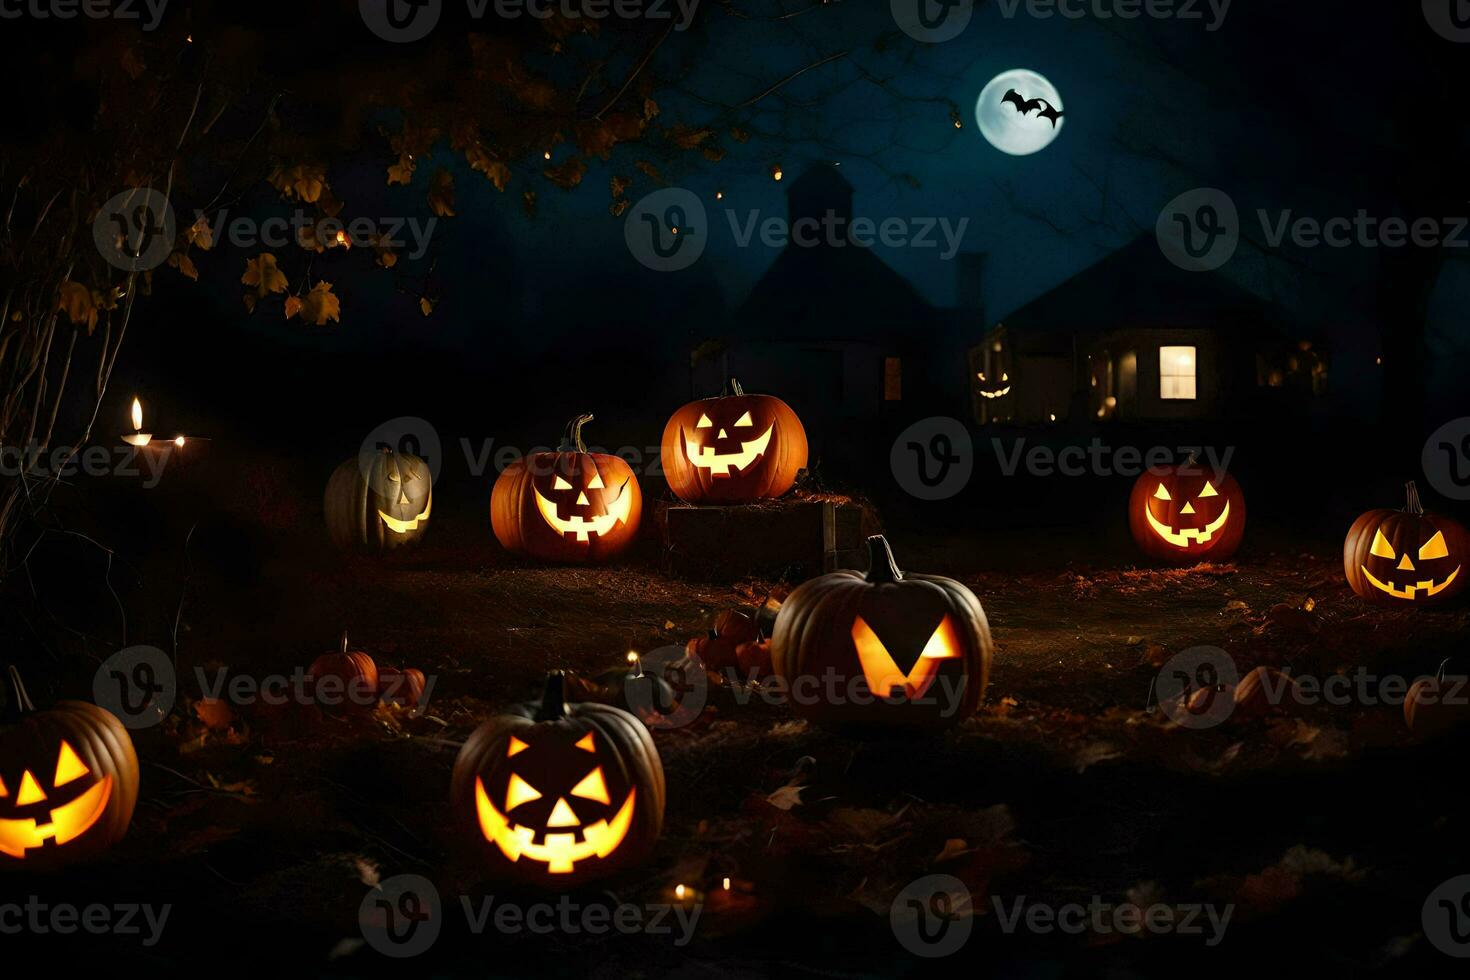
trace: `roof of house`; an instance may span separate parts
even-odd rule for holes
[[[802,246],[791,240],[734,314],[744,336],[772,339],[865,341],[903,339],[932,321],[933,312],[915,288],[868,248],[846,243],[836,245],[823,241]],[[852,186],[835,167],[820,164],[793,181],[788,190],[788,217],[793,224],[804,216],[822,220],[830,210],[845,219],[852,219]]]
[[[1163,255],[1152,233],[1145,234],[999,320],[1011,331],[1096,334],[1124,327],[1228,327],[1254,332],[1275,332],[1287,319],[1277,305],[1239,286],[1219,272],[1189,272],[1174,265]]]

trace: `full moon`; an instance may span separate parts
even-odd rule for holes
[[[1012,69],[998,75],[987,84],[977,100],[976,116],[979,129],[989,143],[1003,152],[1018,156],[1036,153],[1051,144],[1059,134],[1064,124],[1062,100],[1057,90],[1043,75],[1025,69]]]

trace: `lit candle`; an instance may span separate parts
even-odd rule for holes
[[[147,446],[151,440],[151,435],[142,431],[143,419],[143,413],[140,401],[136,396],[132,404],[131,417],[135,433],[123,436],[124,441],[131,445],[139,447]]]

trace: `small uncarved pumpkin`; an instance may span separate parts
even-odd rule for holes
[[[1245,497],[1236,481],[1229,474],[1210,474],[1192,456],[1184,465],[1148,469],[1135,480],[1128,507],[1131,532],[1139,548],[1152,558],[1176,564],[1223,561],[1235,553],[1243,537],[1246,515]]]
[[[93,857],[111,847],[126,834],[138,797],[139,767],[133,744],[125,727],[109,712],[86,702],[63,701],[48,710],[37,711],[26,693],[17,670],[9,668],[11,695],[5,706],[5,720],[0,723],[0,869],[45,869]]]
[[[1470,678],[1463,676],[1446,676],[1449,660],[1445,660],[1435,678],[1422,678],[1410,687],[1404,702],[1404,715],[1406,724],[1413,735],[1426,739],[1441,737],[1453,731],[1470,726],[1470,686]]]
[[[558,671],[549,676],[542,701],[487,720],[468,737],[455,762],[451,784],[451,808],[472,846],[496,875],[544,887],[561,889],[622,871],[645,860],[661,834],[665,801],[663,765],[646,726],[622,709],[595,703],[566,704],[565,677]]]
[[[807,581],[790,594],[777,616],[771,644],[772,667],[787,686],[793,711],[815,722],[842,725],[938,728],[951,725],[975,713],[986,689],[993,650],[988,624],[979,600],[966,586],[949,578],[900,572],[883,536],[869,537],[870,566],[867,574],[842,570]]]
[[[1301,695],[1299,684],[1288,674],[1270,666],[1259,666],[1247,673],[1234,688],[1232,720],[1255,720],[1277,712],[1294,713],[1301,705]]]
[[[1447,601],[1462,591],[1467,577],[1462,570],[1470,541],[1463,526],[1450,518],[1425,512],[1413,481],[1406,485],[1406,507],[1402,510],[1382,509],[1370,511],[1359,517],[1350,528],[1344,543],[1344,572],[1349,585],[1357,596],[1372,602],[1392,605],[1431,604]]]
[[[362,454],[342,463],[330,477],[324,497],[324,512],[330,538],[337,547],[386,551],[418,544],[426,533],[432,505],[432,475],[427,463],[419,457],[383,446],[378,452]]]
[[[348,633],[344,630],[341,636],[339,650],[315,658],[308,671],[319,701],[334,703],[329,706],[372,707],[379,695],[379,672],[373,658],[364,652],[349,650]]]
[[[642,515],[642,494],[637,478],[628,463],[618,456],[588,452],[581,435],[583,426],[594,418],[588,413],[572,420],[557,451],[531,454],[508,465],[498,477],[491,495],[491,522],[494,535],[507,550],[549,562],[604,562],[625,551],[635,540]]]
[[[391,668],[382,668],[378,674],[378,689],[381,700],[388,705],[405,707],[411,709],[419,706],[425,694],[427,682],[423,672],[414,668],[399,669]]]
[[[690,402],[675,412],[666,425],[661,444],[661,459],[666,479],[675,495],[690,504],[742,504],[781,496],[793,486],[800,471],[807,466],[808,444],[805,431],[795,412],[781,399],[768,395],[746,394],[737,381],[731,378],[729,395]]]

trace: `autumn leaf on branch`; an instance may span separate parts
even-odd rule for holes
[[[301,298],[297,296],[288,296],[285,302],[284,309],[285,318],[289,320],[297,315],[303,307],[303,302]]]
[[[573,156],[560,165],[546,168],[543,173],[548,180],[560,187],[567,189],[575,188],[581,181],[587,170],[587,165],[578,157]]]
[[[632,178],[621,175],[614,175],[609,179],[609,184],[611,196],[616,199],[623,197],[626,192],[632,184]]]
[[[178,251],[172,253],[168,256],[167,263],[170,267],[176,268],[182,275],[194,281],[198,281],[198,272],[193,262],[185,252]]]
[[[714,135],[714,131],[709,128],[694,129],[679,123],[667,131],[667,137],[674,145],[681,149],[688,150],[696,149],[708,139]]]
[[[473,170],[483,173],[488,177],[497,190],[503,192],[511,176],[511,171],[505,163],[495,158],[481,146],[476,145],[466,148],[465,153],[466,160]]]
[[[303,321],[318,326],[324,326],[328,320],[340,322],[340,299],[332,293],[332,284],[325,281],[319,281],[303,300],[297,300],[298,304],[294,311],[289,310],[291,303],[288,301],[288,318],[299,312]]]
[[[447,169],[441,169],[435,175],[428,193],[428,202],[434,214],[440,217],[450,217],[455,216],[454,203],[454,177]]]
[[[286,199],[297,199],[307,203],[317,203],[326,187],[325,167],[303,164],[288,168],[277,168],[269,177],[269,182]]]
[[[287,276],[278,269],[276,257],[271,253],[262,253],[256,257],[247,261],[247,268],[241,279],[242,284],[253,287],[256,292],[245,294],[244,301],[248,309],[253,312],[258,301],[273,293],[284,292],[288,286]]]
[[[411,183],[416,166],[413,157],[407,154],[401,154],[397,162],[388,167],[387,183],[391,186],[396,184],[407,185]]]
[[[81,326],[85,322],[89,336],[93,331],[97,323],[98,313],[97,306],[94,301],[92,291],[82,284],[66,280],[59,286],[57,309],[65,313],[72,324]]]
[[[214,236],[206,218],[202,214],[185,232],[185,238],[189,245],[198,247],[202,250],[207,251],[213,247],[214,241]]]

